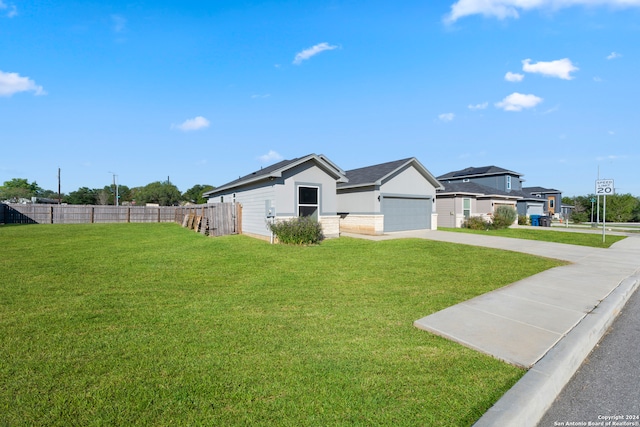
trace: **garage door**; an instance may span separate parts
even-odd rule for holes
[[[391,197],[385,196],[382,200],[382,212],[384,216],[384,232],[424,229],[429,229],[431,226],[431,219],[432,203],[430,198],[413,198]]]

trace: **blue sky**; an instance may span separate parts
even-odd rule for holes
[[[593,193],[596,177],[615,179],[616,192],[640,195],[638,168],[640,161],[640,81],[640,0],[538,0],[360,1],[324,0],[302,1],[45,1],[0,0],[0,182],[22,177],[56,191],[59,167],[63,193],[83,187],[100,188],[111,183],[115,173],[120,184],[134,187],[169,178],[183,192],[196,184],[220,185],[272,163],[313,153],[324,154],[345,170],[414,156],[436,176],[466,167],[493,165],[524,173],[525,185],[558,188],[567,196]]]

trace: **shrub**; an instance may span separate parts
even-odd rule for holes
[[[518,225],[527,225],[529,224],[529,220],[527,216],[525,215],[519,215],[518,218]]]
[[[494,213],[492,227],[494,229],[502,229],[510,227],[515,221],[517,217],[517,212],[513,207],[507,206],[499,206]]]
[[[324,237],[320,223],[311,217],[298,217],[288,220],[278,221],[269,225],[270,230],[274,233],[280,243],[289,244],[318,244]]]
[[[491,227],[491,223],[485,220],[479,216],[473,216],[468,218],[463,222],[462,227],[467,228],[474,230],[487,230]]]

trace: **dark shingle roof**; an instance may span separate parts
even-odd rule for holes
[[[491,175],[510,174],[520,176],[522,176],[522,174],[512,171],[495,166],[486,166],[482,167],[470,167],[460,170],[447,173],[436,178],[439,180],[458,179],[468,177],[473,177],[487,175]]]
[[[441,186],[439,181],[414,157],[378,164],[351,170],[344,172],[349,182],[338,183],[337,188],[342,189],[358,187],[381,185],[383,180],[404,168],[406,166],[411,164],[427,181],[437,189]]]
[[[522,191],[530,194],[539,193],[558,193],[561,191],[554,189],[545,188],[543,187],[535,186],[533,187],[524,187],[523,186]]]
[[[237,187],[249,183],[264,180],[273,177],[278,177],[283,171],[302,163],[310,160],[314,160],[320,164],[324,164],[327,170],[334,174],[340,179],[344,179],[344,172],[323,155],[310,154],[306,156],[296,158],[289,160],[284,160],[251,173],[229,182],[208,192],[204,193],[205,197],[226,191],[231,188]]]
[[[412,160],[412,157],[400,160],[394,161],[346,171],[345,174],[349,180],[348,184],[340,184],[339,187],[347,185],[351,186],[364,185],[368,184],[373,185],[408,162]]]

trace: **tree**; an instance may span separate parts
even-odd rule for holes
[[[118,186],[118,190],[119,200],[120,204],[124,204],[124,202],[131,202],[132,200],[132,191],[128,186],[124,185],[120,185]]]
[[[590,202],[592,195],[586,196],[580,196],[572,198],[571,199],[563,197],[563,203],[568,204],[573,206],[570,219],[576,223],[590,222],[592,213],[591,202]],[[565,199],[570,199],[566,203]]]
[[[163,182],[158,181],[149,184],[144,187],[136,189],[135,194],[135,199],[137,204],[155,203],[164,206],[171,206],[178,205],[182,199],[182,195],[176,186],[167,181]]]
[[[109,186],[105,186],[104,188],[100,190],[96,190],[96,200],[97,204],[102,205],[114,204],[113,203],[112,201],[110,204],[110,200],[113,201],[113,195],[111,194],[111,190]]]
[[[16,202],[22,199],[29,199],[33,197],[37,197],[42,190],[35,181],[30,184],[27,179],[17,178],[13,178],[12,180],[3,182],[5,183],[0,188],[0,200],[6,200],[12,202]]]
[[[607,196],[606,205],[606,221],[613,222],[628,222],[634,219],[634,210],[637,210],[640,200],[630,194],[616,194],[611,196]],[[604,204],[602,200],[600,204]]]
[[[68,204],[87,205],[92,205],[97,203],[97,199],[96,194],[98,190],[92,189],[86,187],[82,187],[77,190],[72,192],[71,192],[63,198],[63,202]]]
[[[640,220],[640,199],[629,194],[615,194],[606,196],[606,222],[623,222],[636,221]],[[590,195],[574,197],[573,202],[574,208],[571,219],[576,222],[589,222],[598,219],[603,220],[604,211],[604,201],[603,197],[600,198],[599,205],[600,211],[598,216],[598,203],[592,203],[591,200],[597,200],[596,194],[588,194]]]
[[[203,185],[197,184],[185,192],[182,196],[185,201],[197,204],[202,204],[207,203],[207,199],[203,197],[203,193],[215,189],[215,187],[210,185]]]

